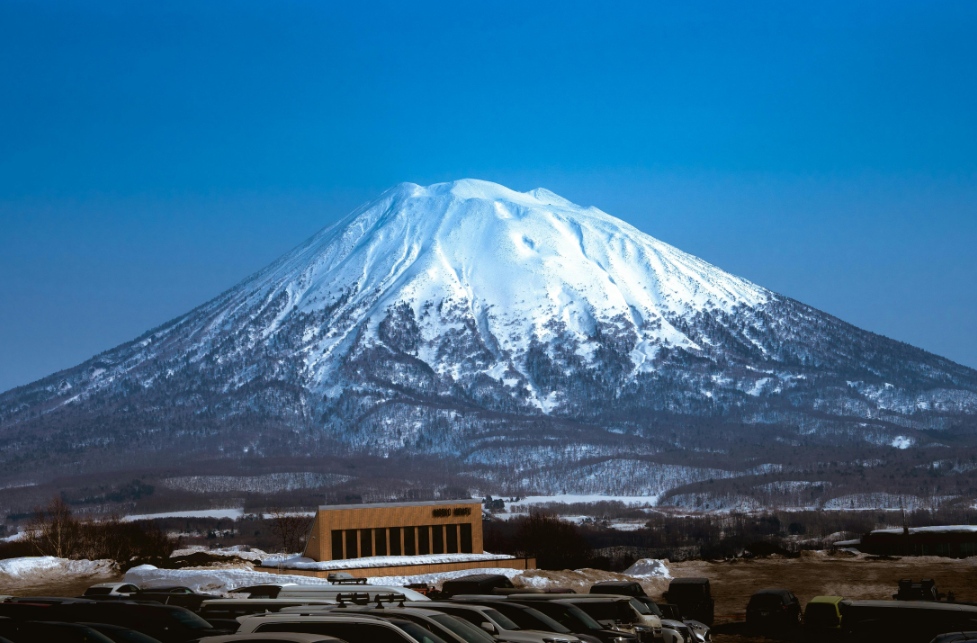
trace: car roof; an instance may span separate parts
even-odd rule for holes
[[[844,600],[844,597],[835,595],[820,595],[814,597],[808,601],[808,604],[816,603],[817,604],[835,604],[839,603]]]
[[[240,633],[236,634],[207,637],[200,639],[200,643],[222,643],[239,641],[260,640],[277,640],[296,643],[317,643],[325,641],[331,641],[342,642],[342,640],[328,635],[320,634],[277,632],[261,632],[259,633]]]

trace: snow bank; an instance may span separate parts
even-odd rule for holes
[[[671,580],[672,576],[667,566],[667,560],[653,559],[646,558],[637,561],[631,566],[623,572],[625,576],[644,577],[662,578]]]
[[[16,580],[30,580],[40,577],[48,577],[52,575],[67,576],[91,576],[112,574],[115,570],[115,562],[107,560],[72,560],[50,556],[39,556],[37,557],[23,557],[0,560],[0,578]]]
[[[125,582],[131,582],[143,587],[157,587],[177,585],[187,586],[197,591],[212,593],[227,593],[232,589],[248,585],[265,584],[332,585],[325,579],[298,575],[278,574],[250,570],[245,568],[197,569],[166,570],[150,565],[143,565],[130,569],[125,575]],[[484,569],[413,575],[368,577],[368,583],[374,585],[384,585],[403,586],[410,583],[423,583],[438,586],[446,580],[476,573],[497,573],[512,578],[520,574],[519,570],[499,568]]]
[[[193,554],[202,552],[217,557],[226,557],[231,558],[235,557],[254,562],[258,562],[269,557],[268,553],[259,549],[238,545],[229,547],[213,549],[208,548],[204,546],[192,546],[187,548],[175,550],[170,557],[188,556]]]

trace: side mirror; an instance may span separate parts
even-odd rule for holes
[[[496,630],[495,626],[491,623],[486,621],[481,623],[481,628],[487,632],[491,634],[495,634]]]

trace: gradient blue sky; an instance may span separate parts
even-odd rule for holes
[[[862,326],[977,368],[977,2],[447,2],[57,2],[2,0],[0,16],[0,391],[24,384],[119,344],[196,306],[247,276],[365,200],[401,180],[424,184],[467,177],[486,178],[524,191],[541,185],[583,205],[594,205],[727,270]]]

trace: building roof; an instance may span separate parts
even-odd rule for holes
[[[320,505],[318,510],[348,510],[405,507],[439,506],[450,505],[462,505],[481,504],[481,500],[472,498],[470,499],[438,500],[431,501],[397,502],[358,504],[326,505]]]

